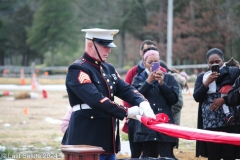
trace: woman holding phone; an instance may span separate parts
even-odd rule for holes
[[[174,124],[174,122],[171,110],[172,105],[178,102],[178,98],[179,88],[177,83],[172,75],[164,73],[166,70],[161,67],[159,67],[159,63],[160,57],[158,49],[152,47],[145,50],[144,49],[143,64],[145,68],[144,72],[139,73],[134,77],[132,85],[137,88],[140,93],[144,95],[144,96],[149,102],[155,114],[164,113],[168,115],[170,119],[168,123]],[[154,131],[145,127],[142,123],[137,121],[135,128],[134,139],[135,142],[143,142],[143,152],[142,157],[145,158],[149,157],[158,158],[160,154],[161,157],[176,158],[172,154],[172,146],[177,144],[177,139],[173,137]]]
[[[238,122],[233,120],[229,121],[227,120],[222,107],[222,103],[221,108],[217,109],[215,107],[211,107],[214,101],[221,99],[225,99],[221,95],[220,91],[223,86],[229,84],[233,83],[236,79],[234,75],[235,75],[240,71],[236,68],[226,67],[224,63],[224,60],[222,51],[216,48],[213,48],[208,51],[206,55],[207,62],[210,70],[204,73],[200,73],[197,77],[195,84],[193,96],[195,101],[199,103],[198,114],[198,122],[197,127],[200,129],[210,130],[212,131],[232,133],[239,133],[240,126]],[[208,142],[197,141],[196,146],[196,156],[208,157],[209,160],[219,160],[222,158],[225,160],[235,160],[236,158],[240,158],[240,153],[239,146],[235,146],[233,145]],[[237,113],[236,107],[229,106],[229,111],[231,115],[236,115]]]

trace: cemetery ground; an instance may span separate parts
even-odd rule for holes
[[[29,91],[7,90],[13,95],[0,97],[0,154],[5,157],[19,160],[24,159],[34,160],[37,159],[62,160],[64,155],[61,152],[61,141],[63,134],[60,129],[61,119],[67,111],[69,105],[66,91],[47,91],[48,98],[43,98],[41,90]],[[197,113],[198,105],[194,100],[191,92],[185,92],[183,95],[184,105],[181,117],[181,125],[187,127],[196,128],[197,124]],[[175,156],[181,160],[206,160],[206,158],[195,158],[195,141],[180,139],[179,148],[174,150]],[[13,97],[20,94],[29,94],[29,92],[34,92],[37,96],[31,100],[31,98],[15,99]],[[127,152],[121,152],[116,156],[120,159],[129,157],[131,153]],[[55,82],[57,83],[46,81],[40,81],[40,84],[49,83],[60,84],[64,84],[64,80]],[[127,141],[127,134],[121,132],[122,141]],[[121,103],[120,99],[116,98],[117,103]],[[0,88],[0,93],[6,92]],[[0,78],[0,83],[3,84],[1,81],[5,81]],[[193,87],[193,84],[189,83],[190,87]],[[123,124],[123,120],[121,124]]]

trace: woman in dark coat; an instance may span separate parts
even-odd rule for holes
[[[216,48],[213,48],[207,52],[206,58],[210,69],[211,69],[212,64],[218,64],[220,68],[220,73],[214,72],[210,73],[207,79],[203,82],[204,73],[199,74],[196,80],[195,85],[193,96],[196,102],[199,102],[198,117],[198,123],[197,127],[200,129],[222,132],[233,133],[239,133],[239,129],[240,127],[238,121],[232,121],[227,127],[225,124],[225,115],[222,108],[217,110],[211,108],[212,103],[217,99],[225,99],[221,98],[221,94],[219,91],[222,86],[226,84],[234,82],[233,78],[237,78],[229,75],[234,75],[233,72],[235,72],[235,74],[239,74],[239,71],[234,68],[227,68],[224,64],[224,60],[222,51]],[[239,146],[237,146],[226,144],[222,144],[209,142],[205,142],[197,141],[196,148],[196,156],[199,157],[199,156],[208,157],[209,160],[219,160],[222,158],[225,160],[234,160],[239,157]],[[214,80],[216,83],[216,92],[214,93],[208,94],[209,86]],[[232,115],[236,115],[237,113],[236,107],[232,107],[227,103],[225,104],[229,106],[229,109]],[[227,74],[230,76],[226,79]]]
[[[143,52],[145,52],[143,59],[143,63],[146,69],[142,72],[138,74],[134,77],[132,85],[137,88],[140,93],[144,95],[147,100],[149,101],[152,108],[155,114],[164,113],[168,115],[170,119],[169,123],[174,124],[174,122],[171,110],[172,105],[178,102],[178,98],[179,88],[177,83],[173,76],[169,74],[164,74],[161,70],[161,68],[153,72],[151,68],[153,62],[159,62],[159,57],[160,59],[159,52],[154,48],[149,48]],[[142,157],[153,157],[157,158],[160,154],[161,157],[165,157],[174,158],[171,153],[173,144],[176,145],[176,138],[168,136],[164,134],[149,129],[139,122],[137,122],[135,130],[134,139],[135,142],[143,142],[143,152]]]

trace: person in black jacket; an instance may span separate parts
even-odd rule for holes
[[[240,75],[236,80],[230,91],[227,93],[229,94],[228,99],[229,103],[234,106],[237,106],[238,108],[239,114],[240,112]],[[240,68],[239,62],[232,57],[226,64],[226,66],[234,66],[238,68]],[[240,118],[239,116],[239,120],[240,122]]]
[[[151,47],[156,47],[156,45],[153,41],[149,40],[144,40],[141,45],[139,53],[141,57],[141,59],[138,63],[138,64],[133,67],[126,73],[125,82],[129,83],[127,84],[132,84],[133,79],[136,74],[143,71],[145,69],[142,63],[143,51],[148,48]],[[128,137],[130,148],[131,154],[131,158],[138,158],[141,156],[142,152],[142,144],[139,142],[135,142],[133,141],[134,135],[134,131],[135,121],[137,120],[131,119],[126,119],[126,121],[125,125],[127,125],[128,129]],[[130,107],[130,105],[124,101],[123,100],[123,105],[127,107]]]
[[[86,32],[85,51],[83,55],[69,66],[66,78],[66,86],[70,104],[73,109],[68,128],[67,129],[62,140],[62,145],[89,145],[102,147],[105,152],[100,155],[100,160],[116,160],[116,154],[119,150],[120,141],[119,134],[119,125],[116,124],[116,119],[122,120],[126,117],[131,118],[136,118],[136,115],[142,114],[148,117],[156,118],[147,100],[133,87],[125,82],[121,78],[115,69],[111,64],[106,62],[108,56],[112,47],[116,47],[113,41],[113,37],[119,30],[112,30],[100,29],[84,29],[83,32]],[[114,102],[114,96],[117,96],[132,105],[134,107],[128,108]],[[116,126],[117,126],[117,134],[115,138],[115,130]]]
[[[236,80],[232,87],[228,93],[228,99],[227,99],[229,104],[231,104],[233,106],[239,106],[240,104],[240,75]],[[239,111],[240,113],[240,110]]]
[[[174,124],[174,121],[171,109],[172,105],[178,102],[178,97],[179,89],[178,85],[176,81],[172,75],[163,73],[160,68],[153,72],[151,68],[153,62],[159,62],[160,58],[158,50],[155,48],[150,47],[150,48],[144,50],[143,63],[146,69],[142,72],[137,74],[134,78],[132,85],[137,88],[140,93],[143,94],[145,98],[149,101],[152,108],[155,114],[164,113],[168,115],[170,119],[169,123]],[[176,145],[177,139],[175,138],[147,128],[141,122],[137,121],[135,128],[134,141],[137,142],[142,142],[143,146],[143,151],[142,158],[152,157],[156,158],[160,155],[162,157],[174,158],[172,152],[172,146]]]
[[[203,83],[203,79],[204,73],[198,74],[195,84],[193,96],[196,102],[199,102],[198,115],[198,122],[197,127],[200,129],[223,132],[232,133],[239,133],[239,129],[240,127],[238,122],[234,121],[228,126],[225,126],[225,116],[222,108],[218,109],[211,108],[214,101],[218,101],[219,98],[224,101],[225,97],[221,97],[219,90],[223,85],[234,82],[234,76],[233,72],[229,72],[229,68],[224,67],[224,60],[222,51],[216,48],[213,48],[208,51],[206,55],[208,65],[210,70],[213,63],[214,64],[218,64],[220,67],[220,73],[212,72]],[[240,158],[239,151],[240,146],[236,146],[227,144],[223,144],[208,142],[197,141],[196,146],[196,156],[199,157],[199,156],[208,157],[209,160],[220,160],[221,158],[231,160],[238,158]],[[209,84],[214,81],[216,81],[216,87],[217,89],[215,93],[207,94],[209,90]],[[224,103],[229,106],[230,111],[234,116],[237,112],[236,107],[231,107],[228,103]]]

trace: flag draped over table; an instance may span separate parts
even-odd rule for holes
[[[147,127],[151,129],[165,134],[174,137],[181,138],[189,140],[195,140],[211,142],[218,143],[223,143],[227,144],[238,145],[240,146],[240,134],[236,134],[223,132],[218,132],[206,130],[191,128],[179,126],[178,125],[165,123],[166,122],[165,114],[156,114],[156,120],[142,116],[141,118],[141,122]]]

